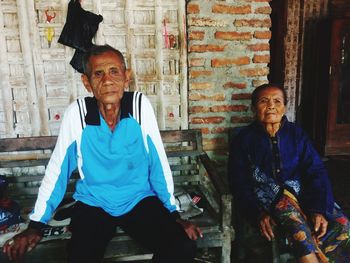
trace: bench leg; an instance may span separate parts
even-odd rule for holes
[[[228,232],[227,230],[225,234],[224,232],[224,238],[222,248],[221,259],[221,263],[230,263],[231,261],[231,242],[232,236],[230,232],[231,232],[230,229]]]
[[[231,261],[231,249],[233,237],[232,222],[232,196],[230,195],[224,195],[221,197],[222,209],[222,226],[223,234],[221,259],[221,263],[230,263]]]

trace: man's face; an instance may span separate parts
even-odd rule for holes
[[[255,106],[255,111],[257,120],[261,122],[266,124],[271,123],[280,123],[282,118],[285,113],[285,106],[284,101],[283,92],[277,88],[272,87],[262,91],[258,96],[256,105]]]
[[[120,103],[124,93],[124,89],[128,87],[130,78],[130,70],[125,70],[121,60],[115,53],[109,51],[99,55],[91,56],[89,62],[90,71],[91,73],[89,78],[86,74],[82,75],[82,80],[85,87],[88,91],[93,93],[98,102],[104,104],[111,104]]]

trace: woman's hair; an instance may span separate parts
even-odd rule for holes
[[[123,66],[124,71],[126,69],[126,65],[125,60],[121,52],[118,50],[108,45],[93,45],[83,56],[83,70],[84,74],[90,77],[91,71],[89,63],[90,57],[102,54],[106,52],[112,52],[118,56]]]
[[[285,106],[287,103],[287,95],[285,90],[282,85],[271,83],[267,83],[269,84],[264,84],[257,87],[253,92],[251,98],[251,104],[254,109],[258,100],[258,98],[261,92],[265,90],[270,88],[274,88],[278,89],[282,92],[283,96],[284,104]]]

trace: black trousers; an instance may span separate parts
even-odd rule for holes
[[[173,218],[157,197],[147,197],[139,202],[130,212],[122,216],[114,217],[105,212],[103,209],[87,205],[81,202],[77,202],[71,221],[70,228],[72,236],[68,244],[68,263],[94,263],[101,262],[108,244],[115,234],[115,227],[119,226],[142,246],[150,250],[154,254],[152,263],[188,263],[192,262],[196,252],[196,246],[195,241],[190,240],[184,230]]]

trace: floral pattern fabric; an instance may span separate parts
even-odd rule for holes
[[[340,263],[350,262],[350,246],[349,237],[350,225],[349,221],[342,212],[339,207],[335,206],[332,219],[328,223],[327,233],[318,240],[316,240],[306,216],[301,210],[297,200],[290,192],[284,190],[284,193],[278,201],[273,210],[273,216],[276,221],[282,228],[290,242],[293,252],[297,258],[315,252],[321,262]]]

